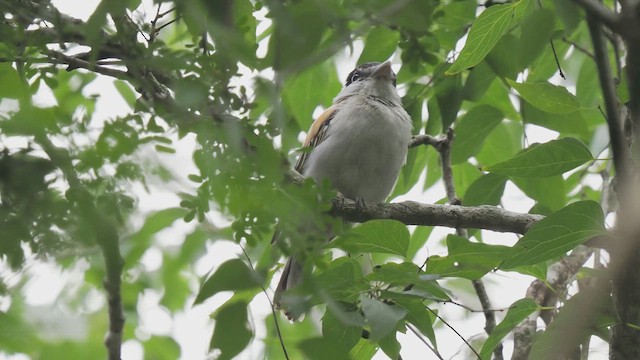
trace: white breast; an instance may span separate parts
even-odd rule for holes
[[[327,138],[312,151],[302,174],[313,178],[318,182],[328,179],[335,188],[348,198],[355,199],[362,199],[367,202],[383,202],[390,192],[406,159],[408,147],[411,136],[411,124],[410,117],[402,107],[370,96],[362,95],[354,95],[342,102],[328,129]]]

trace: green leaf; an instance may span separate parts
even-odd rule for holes
[[[484,170],[491,172],[510,176],[525,177],[544,177],[560,175],[581,165],[594,159],[589,150],[581,141],[574,138],[562,138],[562,139],[550,141],[543,144],[534,144],[511,159],[486,167]]]
[[[520,266],[535,264],[562,256],[568,251],[597,235],[605,233],[604,218],[600,205],[592,201],[581,201],[569,205],[538,222],[513,246],[513,254],[500,265],[500,269],[510,269]]]
[[[486,61],[483,61],[469,71],[469,75],[464,85],[463,92],[463,99],[471,101],[479,100],[483,98],[488,88],[496,78],[496,74],[491,68]]]
[[[117,90],[130,107],[132,109],[134,108],[137,100],[137,97],[135,93],[127,82],[120,80],[115,80],[114,85]]]
[[[532,313],[538,309],[538,307],[534,300],[529,298],[525,298],[517,301],[511,305],[504,319],[493,330],[485,342],[480,352],[481,359],[490,359],[493,351],[503,338],[516,326]]]
[[[448,251],[448,255],[444,257],[435,255],[430,257],[427,262],[426,274],[436,274],[442,277],[460,277],[472,280],[478,279],[490,271],[496,269],[501,262],[512,254],[512,248],[506,246],[485,244],[472,242],[464,238],[450,234],[446,240]]]
[[[580,23],[582,19],[580,8],[577,4],[571,1],[559,0],[553,0],[553,4],[557,14],[565,26],[565,34],[568,34],[572,31],[577,28]]]
[[[549,84],[551,83],[520,83],[507,79],[507,82],[521,95],[523,99],[539,109],[550,113],[559,114],[563,114],[577,111],[583,109],[574,95],[572,95],[565,87]]]
[[[382,350],[390,359],[398,359],[401,348],[400,344],[396,338],[396,334],[397,333],[393,332],[378,341]]]
[[[441,120],[442,129],[446,129],[456,120],[462,101],[462,78],[460,74],[457,74],[453,76],[446,76],[434,85],[435,97],[439,109]]]
[[[158,144],[158,145],[155,146],[155,149],[159,152],[170,154],[175,154],[176,152],[176,150],[172,147],[167,146]]]
[[[602,100],[601,89],[599,84],[599,80],[597,66],[595,62],[588,58],[582,62],[576,83],[576,96],[582,105],[587,107],[596,108]],[[618,86],[618,90],[626,78],[626,74],[622,74],[622,80]],[[620,99],[620,103],[625,103],[624,99]]]
[[[235,302],[224,306],[217,312],[215,319],[215,326],[210,345],[210,349],[218,349],[222,352],[216,359],[232,359],[242,351],[249,343],[253,335],[248,325],[247,313],[248,303],[240,302]]]
[[[381,62],[389,58],[396,49],[400,38],[400,32],[391,29],[383,26],[379,26],[372,29],[367,36],[364,48],[358,60],[358,64],[369,62]]]
[[[345,351],[349,351],[351,349],[357,344],[361,337],[362,331],[360,327],[345,324],[328,307],[322,319],[322,331],[323,337],[331,342],[331,343],[336,344]]]
[[[400,174],[393,191],[388,199],[392,199],[399,195],[405,194],[415,186],[421,175],[425,172],[428,159],[428,153],[434,151],[426,146],[420,146],[410,150],[407,156],[406,164],[401,170]]]
[[[199,292],[194,301],[194,305],[200,304],[205,300],[222,291],[235,291],[251,289],[258,287],[262,284],[263,280],[259,274],[252,270],[240,259],[232,259],[222,264],[218,268],[202,285]]]
[[[526,178],[512,177],[511,179],[514,184],[523,191],[526,195],[545,207],[552,211],[556,211],[565,206],[567,202],[567,198],[565,188],[565,182],[562,176],[557,175],[555,176],[540,178]]]
[[[334,65],[330,60],[323,63],[310,67],[286,80],[282,92],[283,99],[288,108],[294,116],[300,129],[306,130],[312,122],[312,115],[316,107],[321,105],[326,107],[330,106],[333,98],[341,90],[341,85],[337,77]],[[318,86],[318,84],[323,84],[323,86]]]
[[[491,145],[484,146],[480,152],[475,156],[480,165],[485,165],[494,164],[509,159],[522,149],[523,126],[521,121],[503,121],[486,138],[485,143]]]
[[[46,133],[59,132],[57,121],[58,118],[56,108],[51,107],[47,108],[42,108],[34,106],[22,106],[19,111],[12,116],[9,120],[0,122],[0,127],[5,135],[37,135]]]
[[[587,139],[589,136],[589,132],[586,121],[583,116],[583,110],[560,114],[549,113],[539,109],[526,102],[522,102],[522,113],[525,123],[529,123],[541,126],[558,132],[564,136],[577,136],[583,139]]]
[[[523,69],[534,61],[543,51],[549,44],[554,28],[555,22],[554,12],[545,8],[538,8],[524,18],[521,28],[521,34],[519,44],[519,49],[516,54],[520,65]]]
[[[367,323],[371,328],[370,339],[373,341],[378,341],[390,334],[396,327],[399,321],[405,317],[407,313],[403,308],[395,305],[386,304],[376,299],[370,298],[368,294],[360,294],[360,300]]]
[[[344,349],[328,339],[324,338],[313,338],[302,341],[298,346],[305,355],[307,359],[314,360],[325,360],[348,359],[350,358],[348,352]]]
[[[455,130],[456,137],[453,143],[451,153],[451,160],[454,165],[463,162],[480,151],[488,134],[503,120],[503,114],[495,108],[487,105],[479,105],[468,111],[459,121],[456,125]]]
[[[364,252],[392,254],[407,257],[410,238],[409,232],[405,225],[395,220],[372,220],[359,225],[327,244],[330,247],[336,247],[353,252]]]
[[[596,286],[583,288],[566,302],[549,326],[540,335],[536,336],[529,355],[529,359],[569,358],[570,354],[561,352],[573,351],[580,346],[589,335],[603,329],[608,333],[607,327],[617,323],[610,314],[613,307],[612,301],[607,292]]]
[[[501,175],[488,173],[482,176],[472,183],[467,190],[463,199],[462,204],[466,206],[491,205],[498,205],[503,195],[507,179],[507,178]]]
[[[488,8],[478,16],[472,25],[465,45],[458,58],[446,73],[451,75],[476,65],[487,55],[500,39],[508,30],[513,18],[514,8],[513,4],[505,4],[501,5],[495,5]]]
[[[434,227],[430,226],[417,226],[414,230],[410,238],[410,243],[407,255],[407,259],[413,259],[416,255],[419,250],[425,245],[429,237],[432,232]]]
[[[0,98],[5,98],[16,99],[20,98],[26,94],[26,89],[25,89],[16,69],[8,62],[3,62],[5,63],[0,63],[0,84],[3,84],[0,87]]]
[[[176,359],[180,358],[181,351],[179,345],[176,340],[171,337],[167,336],[153,336],[148,340],[143,343],[144,347],[144,354],[146,359]]]
[[[414,299],[397,299],[395,302],[407,311],[406,321],[414,325],[421,333],[427,337],[435,348],[437,348],[436,338],[433,326],[436,318],[426,307],[422,300]]]
[[[369,341],[364,339],[360,339],[360,341],[353,347],[349,353],[350,357],[349,358],[353,360],[371,360],[377,351],[377,347],[373,343]]]
[[[179,219],[185,216],[187,210],[180,208],[168,208],[156,212],[149,215],[140,229],[129,237],[127,243],[128,246],[124,247],[125,269],[128,269],[138,264],[141,257],[151,245],[154,235],[170,226]]]
[[[514,49],[518,49],[521,46],[520,39],[512,34],[505,34],[498,42],[487,56],[485,62],[489,64],[492,70],[498,75],[503,78],[516,78],[517,74],[525,68],[520,62],[520,56],[513,56],[514,52]]]
[[[359,263],[351,257],[341,257],[331,262],[325,269],[315,274],[317,282],[322,291],[329,293],[335,299],[349,301],[353,301],[357,300],[357,295],[360,289],[358,286],[354,286],[357,280],[362,278],[362,269]]]
[[[529,74],[526,80],[531,83],[538,82],[542,82],[547,80],[556,73],[558,72],[558,69],[556,61],[556,55],[558,59],[564,59],[570,47],[568,43],[560,41],[554,41],[554,49],[550,46],[545,47],[543,52],[529,67]],[[535,0],[530,2],[535,3]]]
[[[269,49],[268,58],[273,60],[273,66],[275,70],[283,70],[289,67],[296,67],[300,61],[310,56],[317,48],[321,41],[323,33],[327,27],[327,20],[314,4],[309,2],[296,2],[285,8],[279,8],[279,11],[273,11],[270,15],[276,15],[272,18],[274,25],[274,29],[269,41]]]
[[[378,281],[393,285],[400,285],[405,286],[410,284],[414,284],[425,281],[420,277],[425,273],[420,270],[418,266],[410,262],[399,263],[394,263],[390,262],[379,266],[374,267],[373,271],[365,277],[367,281]]]
[[[452,170],[455,175],[454,178],[454,183],[457,195],[463,199],[468,187],[480,177],[483,173],[477,167],[468,162],[464,162],[452,166]]]

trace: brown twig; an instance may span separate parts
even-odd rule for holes
[[[454,138],[454,131],[449,127],[444,138],[436,143],[436,148],[440,154],[444,185],[448,200],[451,205],[459,205],[460,201],[457,196],[454,182],[450,156],[452,143]],[[475,290],[483,310],[485,317],[485,332],[490,335],[496,325],[495,314],[491,311],[492,305],[485,288],[481,279],[471,281]],[[494,350],[494,358],[497,360],[503,360],[502,345],[500,342]],[[457,235],[468,239],[468,233],[465,227],[457,226],[456,231]]]
[[[77,175],[73,164],[66,150],[56,147],[45,134],[36,135],[36,140],[54,163],[59,167],[68,182],[70,189],[74,190],[74,197],[80,212],[87,222],[93,226],[95,241],[102,250],[105,263],[106,274],[103,284],[107,293],[109,320],[109,330],[105,339],[105,345],[108,351],[108,360],[120,360],[123,330],[125,321],[123,310],[121,292],[121,277],[123,266],[123,261],[119,246],[119,237],[115,228],[94,204],[93,198],[83,185]]]
[[[415,327],[414,328],[411,324],[407,324],[407,328],[416,335],[416,336],[421,342],[425,344],[436,357],[441,360],[445,360],[444,359],[437,349],[428,343]]]
[[[73,56],[70,56],[57,51],[51,50],[47,52],[49,56],[54,62],[68,65],[67,71],[71,71],[80,68],[123,80],[131,80],[131,78],[126,71],[123,71],[107,67],[86,61]]]
[[[278,317],[276,313],[275,306],[265,288],[262,284],[260,286],[268,301],[271,307],[271,311],[275,326],[277,334],[285,359],[289,360],[289,356],[284,342],[279,324]],[[239,245],[252,271],[256,271],[255,270],[254,266],[248,254],[243,246],[240,243]]]

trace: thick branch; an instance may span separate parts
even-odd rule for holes
[[[493,206],[483,206],[469,207],[453,205],[426,204],[410,201],[395,203],[388,203],[366,204],[360,208],[352,200],[335,200],[331,213],[351,222],[363,222],[375,219],[393,219],[408,225],[457,227],[483,229],[501,232],[509,232],[523,234],[534,224],[544,218],[542,215],[517,213]]]
[[[607,121],[610,137],[614,163],[618,178],[622,180],[626,178],[625,174],[626,168],[627,148],[622,129],[622,125],[619,117],[618,102],[610,65],[605,39],[600,25],[594,17],[590,13],[587,17],[587,21],[593,44],[595,57],[607,115]]]
[[[50,158],[62,171],[73,193],[73,199],[77,204],[79,212],[86,222],[92,225],[96,243],[101,248],[105,262],[106,274],[104,281],[104,287],[107,293],[109,316],[109,330],[105,340],[109,360],[121,360],[121,353],[122,337],[125,319],[123,309],[121,295],[121,278],[123,262],[119,246],[119,237],[115,227],[111,225],[109,219],[100,212],[93,202],[93,198],[83,185],[77,175],[69,155],[66,151],[55,146],[45,134],[36,135],[36,139]]]
[[[588,14],[588,15],[592,16],[604,24],[612,30],[616,32],[620,33],[625,30],[622,27],[621,19],[620,15],[613,12],[605,6],[600,2],[596,0],[574,0],[577,4],[581,6]]]

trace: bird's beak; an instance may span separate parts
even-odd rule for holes
[[[371,76],[371,77],[376,78],[383,78],[390,81],[393,79],[393,70],[392,70],[390,61],[385,61],[385,62],[377,66],[377,67],[373,72]]]

